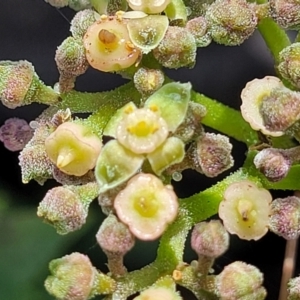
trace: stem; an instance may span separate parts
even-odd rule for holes
[[[296,252],[298,241],[298,239],[293,239],[291,240],[287,240],[286,245],[285,256],[283,264],[282,273],[281,283],[280,287],[279,300],[286,300],[288,295],[287,290],[287,284],[291,277],[292,278],[295,266],[295,259],[297,254]]]

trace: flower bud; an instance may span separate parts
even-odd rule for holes
[[[120,222],[118,220],[113,214],[110,214],[103,222],[100,227],[98,233],[97,231],[96,238],[98,243],[104,252],[107,256],[108,260],[108,266],[111,273],[115,275],[121,275],[125,273],[126,269],[123,265],[123,258],[126,253],[134,246],[135,240],[134,236],[131,233],[127,226]]]
[[[194,251],[199,255],[208,256],[206,257],[216,258],[220,256],[228,249],[229,245],[229,235],[225,228],[219,220],[212,220],[208,222],[201,222],[196,224],[192,232],[191,239],[191,246]]]
[[[62,171],[69,175],[82,176],[95,167],[98,156],[102,147],[102,143],[98,136],[92,133],[92,131],[86,126],[80,124],[69,122],[65,122],[57,127],[55,131],[46,138],[45,143],[46,151],[51,161]]]
[[[252,182],[248,180],[244,180],[242,181],[233,183],[224,191],[224,197],[219,206],[219,216],[223,221],[225,228],[232,234],[237,234],[242,239],[250,240],[252,239],[257,240],[264,236],[268,232],[268,227],[270,208],[270,204],[272,200],[271,194],[265,189],[259,188]]]
[[[196,59],[196,52],[197,48],[195,39],[191,33],[187,29],[175,26],[169,26],[169,27],[164,37],[158,46],[158,47],[153,50],[154,57],[156,58],[161,65],[168,68],[177,69],[181,67],[188,67],[190,68],[194,66]]]
[[[43,218],[45,222],[55,227],[58,233],[63,235],[81,228],[85,223],[88,212],[88,207],[90,203],[98,194],[98,187],[93,183],[82,185],[83,186],[62,186],[53,188],[47,192],[44,198],[40,203],[38,207],[37,215]]]
[[[168,224],[172,222],[176,217],[178,209],[178,201],[171,185],[164,186],[160,179],[151,174],[139,173],[141,174],[136,175],[128,182],[126,187],[117,196],[114,202],[114,206],[117,214],[120,220],[129,226],[130,231],[138,238],[142,240],[153,240],[159,237],[165,230]]]
[[[45,0],[45,2],[46,2],[53,6],[54,7],[55,7],[59,8],[64,7],[68,5],[69,0]]]
[[[64,40],[62,44],[57,48],[55,56],[55,60],[60,74],[59,83],[59,89],[61,93],[71,90],[74,86],[75,78],[80,75],[85,73],[88,67],[88,64],[85,53],[85,49],[81,40],[76,39],[72,37],[68,37],[68,38]]]
[[[207,21],[208,25],[208,30],[212,37],[215,42],[229,46],[235,46],[241,44],[252,35],[257,25],[257,19],[254,7],[245,0],[217,0],[210,5],[206,12],[205,17]]]
[[[0,141],[4,143],[5,148],[6,148],[11,151],[17,151],[22,150],[29,141],[33,136],[33,130],[24,119],[14,118],[10,118],[5,121],[5,123],[0,128]]]
[[[288,281],[288,289],[287,287],[288,296],[287,300],[300,300],[300,276],[293,278]]]
[[[195,18],[188,21],[186,25],[186,29],[194,36],[196,43],[197,47],[204,47],[208,46],[211,42],[212,40],[211,36],[208,32],[208,28],[206,19],[202,16]]]
[[[134,300],[156,300],[160,299],[169,300],[180,300],[184,299],[177,293],[179,292],[173,291],[173,290],[166,287],[151,287],[141,292],[141,294],[133,299]]]
[[[291,160],[283,149],[268,148],[264,149],[257,154],[254,159],[254,164],[259,171],[262,172],[269,181],[274,182],[279,181],[286,177],[289,171],[292,164]]]
[[[51,274],[45,281],[45,287],[48,292],[59,300],[85,300],[93,298],[96,294],[108,294],[113,292],[115,288],[115,283],[113,279],[105,275],[98,272],[95,267],[93,267],[88,257],[82,254],[76,252],[58,259],[52,260],[49,265],[49,267]]]
[[[216,294],[223,300],[253,299],[261,300],[265,299],[267,294],[265,289],[262,285],[263,281],[263,274],[254,266],[245,263],[240,261],[236,261],[226,266],[220,274],[216,276]]]
[[[0,98],[3,104],[9,108],[13,109],[20,106],[29,104],[33,102],[37,102],[46,104],[50,105],[56,103],[59,99],[58,94],[53,91],[50,87],[45,86],[43,82],[41,82],[34,70],[34,68],[30,62],[26,61],[20,61],[16,62],[8,61],[0,61]]]
[[[291,29],[299,29],[300,27],[300,5],[298,0],[269,0],[270,7],[271,11],[271,14],[273,18],[281,27]]]
[[[76,11],[78,11],[91,8],[91,5],[90,0],[68,0],[68,3],[69,7]]]
[[[296,88],[300,89],[300,75],[299,71],[300,65],[300,43],[293,43],[293,44],[283,49],[279,54],[279,59],[278,70],[281,76],[293,84]]]
[[[89,63],[92,67],[101,71],[108,72],[121,70],[130,67],[136,62],[140,55],[140,51],[133,45],[130,39],[125,19],[120,20],[115,17],[103,17],[89,27],[84,37],[84,46],[86,50],[86,56]]]
[[[300,198],[295,196],[291,196],[286,198],[279,198],[274,200],[271,204],[271,210],[269,220],[269,229],[276,234],[288,240],[298,238],[300,234],[300,216],[299,212],[300,208]]]
[[[133,81],[136,88],[142,95],[144,95],[148,96],[157,90],[161,87],[164,81],[164,75],[162,71],[158,69],[152,69],[140,68],[134,75]]]
[[[85,9],[76,13],[71,22],[71,25],[70,30],[72,34],[72,36],[76,39],[82,39],[88,28],[90,26],[98,19],[100,18],[100,15],[95,12],[94,10],[90,9]]]
[[[220,134],[209,133],[205,133],[202,138],[201,137],[197,143],[197,159],[202,172],[208,177],[214,177],[220,174],[226,170],[233,166],[233,159],[231,155],[232,146],[229,140],[229,138]]]

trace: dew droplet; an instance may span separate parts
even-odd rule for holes
[[[181,181],[182,179],[182,174],[179,172],[174,172],[172,175],[172,179],[177,182]]]

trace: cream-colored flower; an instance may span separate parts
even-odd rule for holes
[[[132,233],[138,238],[142,240],[153,240],[159,237],[164,231],[169,223],[171,223],[176,217],[178,210],[178,201],[171,185],[164,186],[161,180],[152,174],[141,173],[134,176],[128,183],[125,189],[118,194],[114,202],[114,206],[118,216],[121,221],[128,225]]]
[[[272,200],[272,197],[268,190],[259,187],[254,183],[248,180],[245,180],[231,184],[224,193],[224,198],[219,207],[219,216],[223,221],[225,228],[232,234],[237,234],[241,239],[252,240],[250,239],[258,240],[266,234],[268,230],[268,225],[270,210],[270,204]]]

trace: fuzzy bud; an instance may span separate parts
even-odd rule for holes
[[[269,219],[269,229],[276,234],[288,240],[298,238],[300,234],[300,213],[299,215],[300,207],[300,198],[295,196],[291,196],[286,198],[279,198],[274,200],[271,204],[271,211]]]
[[[287,300],[300,300],[300,276],[293,278],[288,281],[288,289],[287,287],[288,296]]]
[[[206,12],[205,18],[206,18],[208,25],[208,30],[212,37],[215,42],[229,46],[235,46],[241,44],[252,35],[256,27],[257,23],[257,19],[254,7],[245,0],[217,0],[213,3],[212,3]]]
[[[188,67],[190,68],[194,66],[196,59],[196,50],[197,48],[195,39],[191,33],[187,29],[175,26],[169,26],[169,27],[164,37],[158,46],[158,47],[153,50],[154,57],[158,60],[161,65],[168,68],[177,69],[181,67]]]
[[[164,81],[164,75],[162,71],[158,69],[152,69],[140,68],[134,75],[133,81],[136,88],[142,95],[148,95],[148,96],[154,92],[161,87]]]
[[[98,19],[100,18],[100,14],[99,16],[94,10],[90,9],[85,9],[76,13],[71,22],[71,25],[70,30],[72,34],[72,36],[76,39],[82,39],[88,28],[90,26]]]
[[[300,89],[300,74],[299,70],[300,66],[300,43],[293,43],[293,44],[283,49],[279,54],[279,59],[278,70],[281,76],[293,84],[296,88]]]
[[[59,234],[65,234],[80,229],[85,223],[88,212],[88,207],[91,201],[97,196],[98,190],[94,183],[80,186],[62,186],[53,188],[47,192],[44,198],[40,203],[38,207],[37,215],[43,218],[45,222],[54,226]]]
[[[64,40],[62,44],[57,48],[55,58],[56,63],[60,74],[59,83],[59,89],[61,93],[71,90],[74,86],[75,78],[80,75],[85,73],[89,65],[88,64],[85,53],[85,49],[81,40],[76,39],[72,37],[68,37],[68,38]]]
[[[13,109],[20,106],[31,104],[33,102],[37,102],[46,104],[50,105],[56,103],[59,99],[58,94],[54,92],[51,88],[46,86],[43,82],[41,82],[34,70],[33,66],[30,62],[26,61],[20,61],[16,62],[8,61],[0,61],[0,99],[4,105],[9,108]]]
[[[203,222],[196,224],[192,232],[191,241],[191,246],[194,251],[199,255],[208,256],[206,257],[216,258],[220,256],[228,249],[229,245],[229,235],[225,228],[219,220],[212,220],[208,222]]]
[[[188,21],[186,25],[186,29],[194,36],[196,43],[197,47],[205,47],[209,45],[211,43],[212,39],[209,33],[208,32],[208,28],[206,19],[202,16],[195,18]]]
[[[280,149],[271,148],[267,148],[259,152],[255,157],[253,162],[257,169],[264,174],[269,181],[274,182],[279,181],[286,177],[290,169],[292,162],[286,154],[284,150]]]
[[[253,299],[260,300],[265,299],[267,294],[265,289],[262,285],[263,281],[263,274],[254,266],[245,263],[240,261],[237,261],[225,267],[223,271],[218,275],[216,277],[216,294],[223,300]]]
[[[220,134],[209,133],[205,133],[205,135],[198,141],[197,146],[197,159],[200,166],[202,172],[208,177],[214,177],[220,174],[226,170],[233,166],[233,159],[231,155],[232,146],[229,140],[229,138]]]
[[[78,11],[91,8],[92,4],[91,6],[90,0],[68,0],[68,3],[69,7],[76,11]]]
[[[6,148],[11,151],[17,151],[22,150],[32,137],[33,135],[33,130],[24,119],[15,118],[11,118],[6,120],[4,124],[0,128],[0,141],[4,143],[5,148]]]
[[[69,0],[45,0],[45,2],[49,3],[51,6],[59,8],[64,7],[68,5]]]
[[[271,14],[273,18],[281,27],[291,29],[299,29],[300,27],[300,4],[298,0],[269,0],[270,7],[271,11]]]
[[[108,294],[113,292],[115,288],[115,284],[114,280],[107,276],[98,272],[95,267],[93,267],[88,257],[80,253],[72,253],[61,258],[50,261],[49,267],[51,274],[46,280],[45,283],[46,290],[58,300],[87,300],[92,298],[98,294]]]

